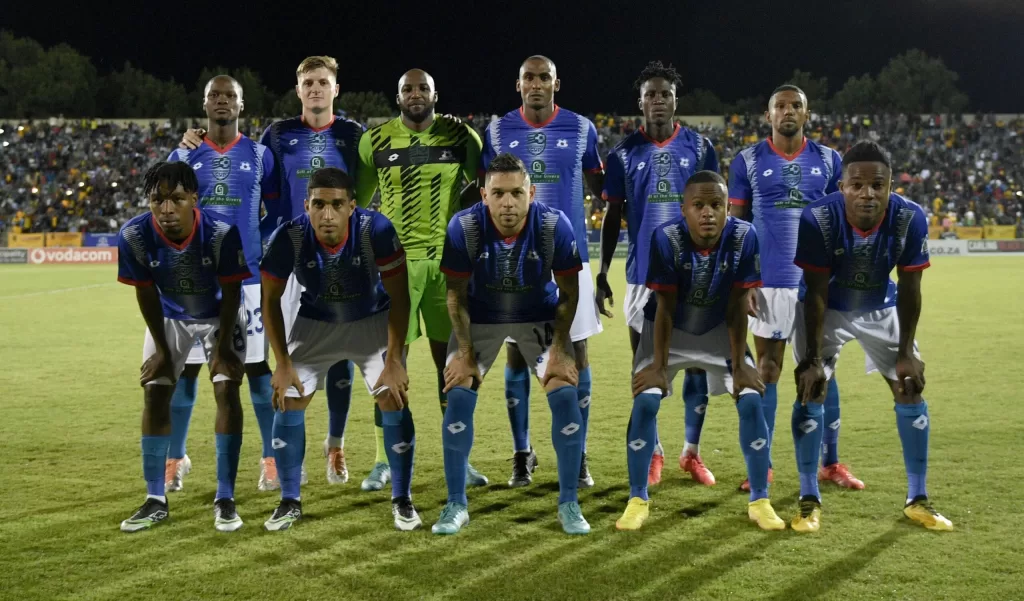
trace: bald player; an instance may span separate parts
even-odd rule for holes
[[[482,171],[486,171],[495,155],[507,152],[519,158],[526,165],[529,178],[536,188],[536,200],[563,212],[571,222],[582,262],[579,278],[578,304],[570,332],[578,373],[578,403],[582,416],[583,451],[578,486],[584,489],[593,486],[586,453],[586,441],[591,395],[591,375],[587,350],[587,339],[601,332],[602,327],[598,314],[587,249],[584,182],[595,195],[603,189],[604,169],[598,153],[596,128],[590,120],[555,104],[554,97],[561,84],[554,62],[548,57],[535,55],[523,60],[515,86],[522,99],[522,105],[489,125],[484,142]],[[530,369],[514,342],[508,341],[505,377],[507,406],[513,437],[513,471],[509,481],[509,487],[528,486],[532,481],[532,474],[537,464],[537,458],[530,443],[529,428]]]
[[[447,406],[443,375],[451,329],[446,300],[446,279],[439,269],[449,219],[462,207],[463,194],[472,203],[479,198],[474,186],[481,150],[481,140],[472,128],[456,120],[434,115],[438,94],[433,77],[422,69],[412,69],[399,78],[396,100],[401,113],[399,117],[368,130],[359,143],[360,162],[357,178],[357,199],[362,207],[368,205],[376,189],[380,191],[381,211],[393,224],[406,253],[411,307],[406,346],[426,334],[437,373],[438,396],[443,413]],[[384,449],[379,409],[375,409],[375,423],[377,427],[377,457],[374,468],[362,484],[363,490],[381,490],[391,476]],[[474,486],[487,485],[487,479],[470,466],[467,484]]]

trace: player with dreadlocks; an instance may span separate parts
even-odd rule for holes
[[[630,330],[630,343],[635,354],[644,320],[644,309],[649,300],[653,303],[650,290],[646,286],[651,241],[654,231],[662,224],[680,217],[683,191],[690,176],[702,170],[719,171],[718,159],[712,142],[700,134],[676,123],[674,117],[681,78],[675,68],[653,60],[643,70],[634,85],[639,91],[638,105],[644,116],[644,125],[617,145],[608,156],[603,196],[608,206],[602,229],[600,271],[597,277],[597,302],[603,312],[605,300],[613,304],[613,295],[607,280],[607,274],[618,240],[621,218],[625,214],[628,230],[626,269],[627,286],[624,311]],[[688,369],[684,381],[683,396],[686,408],[686,443],[679,465],[701,484],[714,485],[714,477],[704,465],[698,453],[699,436],[707,403],[707,382],[705,374],[699,370]],[[655,454],[650,464],[649,485],[660,483],[664,457],[660,442],[654,440],[642,442],[656,445]]]
[[[239,392],[246,352],[245,315],[240,309],[241,283],[251,276],[237,226],[217,220],[197,208],[199,185],[194,169],[185,162],[160,162],[151,167],[144,177],[144,191],[152,211],[129,220],[119,232],[119,281],[135,287],[138,306],[147,326],[140,379],[144,392],[141,446],[147,497],[140,509],[121,523],[121,531],[132,532],[155,526],[168,518],[164,471],[171,433],[170,403],[176,380],[181,376],[194,341],[201,340],[208,361],[216,403],[217,491],[214,500],[215,528],[220,531],[234,531],[242,526],[233,498],[242,438],[242,414]]]

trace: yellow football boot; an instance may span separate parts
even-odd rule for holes
[[[950,520],[935,511],[926,497],[921,496],[916,498],[905,506],[903,512],[906,517],[930,530],[941,531],[953,531],[953,525]]]
[[[619,530],[639,530],[649,515],[649,501],[643,500],[637,497],[630,498],[625,511],[621,518],[616,521],[616,528]]]
[[[795,531],[803,533],[811,533],[818,532],[820,528],[821,505],[817,498],[810,496],[806,496],[799,501],[799,514],[792,519],[791,526]]]
[[[749,519],[757,523],[758,527],[764,530],[785,530],[785,522],[777,515],[768,498],[763,498],[749,503],[748,508],[748,515]]]

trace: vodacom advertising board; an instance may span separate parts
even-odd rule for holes
[[[59,248],[47,247],[30,249],[28,258],[30,264],[107,264],[118,263],[118,248]]]

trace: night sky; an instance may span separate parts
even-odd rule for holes
[[[961,87],[970,97],[972,110],[1024,113],[1024,3],[1020,0],[920,0],[791,2],[731,1],[590,2],[578,7],[554,0],[519,3],[431,3],[345,2],[322,3],[323,14],[307,16],[312,3],[283,2],[211,3],[136,3],[122,11],[118,2],[90,3],[86,10],[41,12],[39,3],[11,1],[0,15],[0,27],[37,40],[46,46],[65,41],[92,58],[103,73],[119,67],[127,60],[150,73],[174,78],[192,90],[202,65],[251,66],[275,92],[294,84],[294,67],[308,54],[329,54],[339,59],[342,91],[379,90],[392,97],[399,75],[412,66],[426,69],[436,78],[442,113],[506,112],[520,103],[513,86],[521,60],[532,53],[546,54],[556,61],[563,88],[556,101],[579,112],[637,113],[632,82],[648,59],[671,61],[683,74],[685,90],[700,87],[710,89],[726,101],[768,93],[796,68],[829,77],[829,93],[837,91],[851,74],[876,73],[892,55],[916,47],[941,58],[961,76]]]

